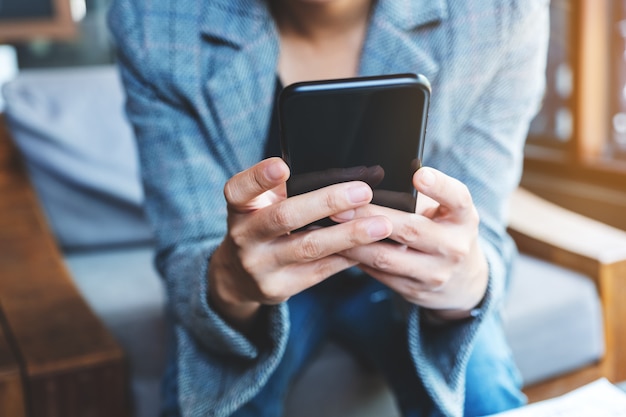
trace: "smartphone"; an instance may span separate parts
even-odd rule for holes
[[[341,182],[357,180],[366,181],[374,191],[372,203],[410,212],[415,212],[417,193],[412,184],[413,173],[421,167],[431,90],[430,84],[424,75],[408,74],[396,74],[380,76],[295,83],[284,88],[279,97],[279,124],[282,156],[290,168],[292,174],[287,182],[287,196],[299,195],[322,187]]]

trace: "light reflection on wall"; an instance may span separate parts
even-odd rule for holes
[[[614,150],[622,153],[626,151],[626,6],[626,2],[622,1],[616,7],[614,30],[613,28],[613,40],[614,44],[612,58],[612,70],[613,74],[612,81],[616,84],[610,88],[612,96],[612,113],[611,117],[612,139]]]
[[[73,18],[78,22],[78,29],[79,35],[75,40],[59,42],[42,39],[37,41],[15,45],[17,50],[20,69],[32,68],[61,67],[110,64],[114,62],[114,50],[106,23],[106,12],[112,0],[71,0]]]
[[[573,120],[571,103],[573,91],[573,76],[571,64],[570,41],[570,30],[571,8],[569,0],[552,0],[550,7],[550,36],[546,75],[546,90],[541,110],[532,123],[530,129],[530,137],[543,139],[555,142],[566,142],[571,139],[573,131]]]

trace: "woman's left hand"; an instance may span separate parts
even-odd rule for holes
[[[413,184],[419,194],[416,213],[409,213],[370,204],[332,217],[334,221],[343,222],[358,217],[381,215],[388,217],[394,226],[390,238],[399,244],[383,241],[357,247],[344,251],[343,255],[360,263],[360,268],[404,297],[407,301],[432,310],[430,315],[442,320],[450,320],[467,317],[469,313],[483,298],[488,284],[488,266],[478,241],[479,217],[468,188],[459,181],[431,168],[420,168],[413,177]]]

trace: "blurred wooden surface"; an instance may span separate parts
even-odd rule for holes
[[[7,374],[6,379],[0,379],[0,415],[14,416],[1,411],[20,408],[19,401],[28,401],[24,407],[30,417],[58,416],[123,417],[129,414],[126,372],[123,352],[83,299],[73,283],[63,263],[61,255],[40,210],[38,201],[28,181],[16,150],[10,141],[3,118],[0,114],[0,304],[3,316],[2,324],[5,339],[0,339],[0,378]],[[21,385],[15,382],[16,378],[23,378]],[[2,366],[8,366],[7,372],[2,372]],[[3,340],[9,349],[2,349]],[[19,365],[19,371],[16,375],[15,365]],[[10,384],[8,389],[3,384]]]
[[[20,367],[6,335],[2,324],[4,321],[0,305],[0,416],[22,417],[26,417],[25,405],[23,391],[23,384]]]

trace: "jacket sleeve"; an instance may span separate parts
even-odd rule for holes
[[[449,175],[460,180],[468,186],[480,216],[479,240],[489,266],[489,280],[486,294],[477,317],[443,327],[433,327],[420,320],[418,307],[412,306],[408,317],[409,348],[424,385],[442,415],[449,417],[463,415],[465,372],[475,335],[486,314],[496,314],[502,302],[512,263],[516,254],[515,245],[506,231],[507,201],[519,182],[523,158],[523,148],[530,122],[538,110],[544,90],[548,32],[548,7],[545,1],[528,8],[523,16],[512,16],[502,49],[488,51],[498,63],[486,87],[470,107],[468,116],[451,138],[450,145],[426,162],[440,169]]]
[[[282,356],[288,335],[288,312],[286,304],[269,307],[264,312],[266,334],[256,340],[250,340],[227,324],[209,305],[207,272],[209,259],[226,232],[226,205],[223,195],[223,186],[230,175],[223,162],[211,148],[211,143],[219,139],[210,135],[197,112],[197,106],[178,90],[172,80],[177,74],[164,74],[162,61],[167,59],[165,47],[146,34],[146,25],[157,22],[158,12],[146,17],[145,2],[133,0],[115,0],[109,14],[109,25],[116,41],[120,69],[127,96],[126,109],[136,137],[146,198],[145,205],[147,214],[155,229],[157,241],[157,267],[166,284],[169,311],[174,318],[179,375],[179,397],[181,409],[194,415],[225,416],[250,399],[263,384]]]

